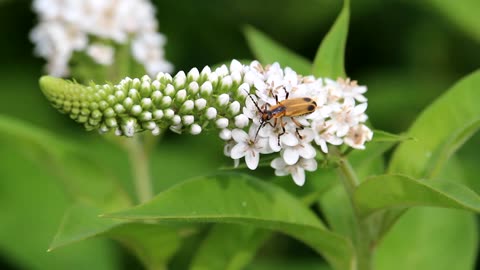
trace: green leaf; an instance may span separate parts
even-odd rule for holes
[[[288,49],[279,44],[258,30],[250,26],[246,26],[244,32],[248,43],[256,58],[264,65],[278,62],[284,67],[289,66],[299,74],[306,75],[311,74],[311,64],[308,60],[301,56],[296,54]]]
[[[375,259],[376,270],[400,270],[411,269],[434,270],[468,270],[475,269],[475,263],[477,254],[478,236],[478,230],[475,218],[473,214],[462,211],[447,209],[425,208],[415,208],[406,213],[385,237],[378,247]]]
[[[323,40],[316,54],[313,65],[313,75],[320,77],[327,77],[335,79],[339,77],[346,77],[345,66],[344,68],[345,59],[344,61],[346,43],[348,32],[350,11],[349,0],[344,0],[344,4],[340,13],[332,27]]]
[[[107,241],[101,239],[85,242],[51,253],[46,252],[49,242],[54,234],[59,221],[69,202],[64,193],[57,183],[51,180],[51,176],[35,162],[27,158],[19,149],[18,144],[11,142],[13,138],[7,138],[4,132],[0,130],[0,170],[1,174],[0,189],[0,251],[2,259],[12,262],[16,269],[30,269],[34,270],[47,269],[57,270],[62,269],[97,269],[102,270],[117,269],[121,267],[116,249]]]
[[[299,201],[281,189],[272,185],[244,175],[224,174],[213,177],[203,177],[176,185],[170,189],[161,193],[151,201],[139,206],[123,211],[106,215],[106,217],[134,220],[172,221],[189,222],[211,222],[245,224],[283,232],[304,242],[320,253],[337,269],[349,269],[354,259],[352,245],[346,238],[328,231],[317,217]]]
[[[406,135],[400,134],[393,134],[385,131],[379,130],[374,130],[374,137],[373,137],[371,142],[369,143],[388,142],[392,142],[397,143],[410,140],[414,140],[415,138]]]
[[[83,149],[81,145],[56,136],[42,129],[12,118],[0,115],[0,130],[5,137],[13,143],[28,156],[33,160],[37,162],[47,169],[62,183],[65,190],[75,201],[79,201],[100,206],[105,210],[114,210],[131,205],[130,199],[111,172],[106,168],[95,157],[94,153],[90,153]]]
[[[478,130],[480,121],[480,106],[478,106],[478,100],[480,100],[480,71],[477,71],[463,79],[456,84],[447,92],[440,97],[426,109],[421,114],[414,123],[408,132],[408,136],[416,138],[416,140],[403,142],[394,153],[389,168],[389,173],[402,173],[416,178],[431,177],[440,170],[439,165],[443,163],[465,140]]]
[[[480,9],[480,2],[476,0],[445,1],[441,0],[429,0],[430,5],[422,3],[429,8],[433,5],[434,8],[438,10],[441,14],[445,16],[455,24],[466,33],[470,34],[478,42],[480,42],[480,30],[478,26],[480,23],[480,17],[478,16],[478,12]]]
[[[262,243],[271,236],[271,232],[266,230],[259,229],[253,226],[229,224],[215,224],[200,246],[192,262],[190,270],[227,270],[244,269],[247,264],[251,261]]]
[[[107,236],[120,242],[133,252],[145,265],[149,269],[162,269],[178,248],[180,241],[178,234],[174,228],[155,224],[143,224],[127,223],[124,221],[99,218],[101,210],[92,206],[80,203],[76,203],[66,212],[61,225],[48,250],[52,250],[84,240],[101,236]]]
[[[271,238],[273,232],[257,228],[253,232],[252,227],[243,225],[221,224],[216,224],[200,247],[196,257],[192,265],[192,269],[241,269],[252,260],[258,250],[264,244],[266,240]],[[274,183],[286,190],[290,191],[306,205],[310,205],[331,188],[336,180],[332,170],[317,170],[317,171],[308,175],[308,180],[305,186],[301,187],[296,186],[289,176],[281,178],[275,176]]]
[[[103,219],[98,217],[103,211],[93,206],[82,203],[76,203],[67,210],[64,216],[61,224],[49,248],[50,251],[66,245],[97,236],[102,234],[121,224],[125,223],[125,221]]]
[[[114,228],[105,235],[118,241],[124,245],[142,261],[147,269],[167,269],[167,264],[179,248],[181,240],[179,235],[174,227],[155,224],[131,223],[127,223]]]
[[[359,185],[355,192],[354,198],[359,211],[364,216],[371,214],[376,211],[392,208],[404,208],[416,206],[430,206],[462,209],[480,212],[480,196],[465,186],[454,182],[436,181],[422,181],[399,175],[383,175],[373,177]]]
[[[398,270],[409,269],[423,269],[427,270],[450,269],[462,270],[473,269],[477,256],[478,230],[474,214],[454,209],[446,209],[418,207],[409,210],[406,214],[402,216],[380,243],[376,256],[378,269]],[[450,162],[440,177],[446,179],[453,179],[459,182],[464,182],[463,164]]]

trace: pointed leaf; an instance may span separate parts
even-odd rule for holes
[[[469,137],[480,128],[480,107],[477,102],[480,98],[480,71],[477,71],[460,81],[428,107],[421,114],[414,123],[408,132],[409,136],[416,138],[416,140],[403,142],[394,153],[393,157],[390,163],[389,172],[406,174],[416,178],[430,177],[439,171],[439,164],[443,164],[446,159]]]
[[[106,215],[106,217],[134,220],[174,221],[189,222],[212,222],[245,224],[280,231],[301,240],[323,255],[336,269],[349,269],[354,259],[351,243],[343,237],[328,231],[312,212],[299,201],[281,189],[257,179],[242,175],[230,174],[225,174],[214,177],[204,177],[179,184],[161,193],[152,200],[142,205],[124,211]]]
[[[348,31],[349,18],[350,14],[349,0],[344,0],[344,4],[340,13],[332,27],[323,40],[316,54],[313,65],[313,75],[320,77],[328,77],[334,79],[341,77],[346,77],[346,74],[344,64],[345,50]]]
[[[47,131],[24,122],[5,116],[0,115],[0,129],[1,133],[18,146],[18,148],[24,150],[25,154],[37,162],[42,164],[42,168],[47,168],[55,177],[61,181],[66,192],[76,201],[80,201],[101,206],[104,211],[118,209],[131,205],[130,199],[125,191],[111,172],[95,159],[94,153],[89,153],[80,145],[50,133]]]
[[[258,30],[250,26],[246,26],[244,31],[248,43],[256,58],[264,65],[279,62],[284,67],[289,67],[296,71],[298,74],[307,75],[311,74],[311,63],[305,58],[293,52],[279,44]]]
[[[93,206],[82,203],[76,203],[67,210],[64,216],[61,224],[49,248],[50,251],[66,245],[97,236],[102,234],[121,224],[125,223],[126,221],[102,219],[97,216],[101,214],[101,210]]]
[[[359,185],[355,192],[355,201],[359,210],[362,215],[368,215],[376,211],[391,208],[398,208],[418,206],[430,206],[463,209],[478,212],[480,212],[480,196],[465,186],[454,182],[434,181],[422,181],[399,175],[382,175],[373,177]]]
[[[108,241],[102,240],[89,241],[52,253],[47,253],[46,250],[63,212],[69,203],[62,190],[57,183],[51,180],[51,176],[35,162],[27,158],[19,149],[18,144],[11,143],[12,138],[6,138],[5,133],[0,130],[0,170],[1,174],[0,187],[0,213],[1,217],[0,228],[0,258],[14,263],[15,269],[23,269],[40,270],[47,269],[56,270],[65,269],[78,270],[87,268],[102,270],[117,269],[121,266],[117,251]]]
[[[226,224],[216,224],[200,247],[194,260],[191,267],[193,269],[242,269],[253,259],[257,252],[264,244],[266,240],[271,238],[274,232],[254,227],[254,231],[251,226]],[[274,183],[286,190],[290,190],[295,196],[300,198],[305,205],[310,205],[316,201],[321,195],[334,186],[335,176],[332,170],[318,170],[308,176],[309,180],[304,187],[299,187],[288,177],[281,178],[275,177]]]
[[[98,208],[81,203],[76,203],[67,211],[61,225],[50,246],[50,251],[64,246],[95,237],[106,236],[116,240],[123,244],[129,249],[150,269],[160,269],[164,267],[170,258],[179,247],[179,236],[174,228],[155,224],[142,224],[128,223],[122,220],[103,219],[98,217],[101,212]]]
[[[382,142],[393,142],[397,143],[410,140],[414,140],[414,138],[403,134],[395,134],[380,130],[374,130],[374,136],[371,142],[371,143]]]

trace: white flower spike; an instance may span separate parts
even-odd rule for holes
[[[305,183],[305,171],[314,171],[317,167],[316,156],[318,152],[328,153],[330,145],[345,145],[357,149],[365,149],[365,143],[372,139],[373,133],[365,124],[366,119],[367,99],[363,96],[367,87],[357,85],[354,81],[302,76],[289,68],[282,69],[278,63],[264,66],[255,61],[248,65],[243,65],[237,61],[233,61],[229,68],[225,65],[213,71],[207,66],[199,73],[197,68],[187,72],[180,72],[174,76],[167,73],[159,73],[152,79],[147,76],[137,79],[126,78],[116,85],[82,86],[51,77],[43,77],[40,82],[42,89],[54,106],[85,126],[89,130],[95,129],[105,133],[112,129],[116,135],[132,137],[137,132],[148,131],[155,135],[162,134],[161,130],[169,129],[178,133],[187,132],[195,135],[212,128],[219,128],[219,136],[225,143],[225,154],[233,159],[236,166],[243,157],[248,168],[253,170],[258,167],[261,155],[270,154],[275,156],[270,165],[275,169],[275,175],[290,175],[298,186]],[[233,84],[232,77],[236,77]]]
[[[37,0],[33,1],[33,10],[38,14],[39,24],[30,32],[30,38],[35,45],[35,54],[47,60],[47,72],[52,75],[59,76],[69,76],[68,64],[74,52],[83,52],[90,56],[97,64],[108,65],[112,64],[115,52],[113,46],[109,46],[110,42],[98,43],[93,40],[107,40],[119,45],[131,44],[131,51],[134,58],[143,65],[148,74],[153,75],[159,72],[171,72],[173,68],[172,64],[165,60],[163,48],[166,42],[165,36],[158,32],[158,24],[156,20],[154,6],[147,0]]]

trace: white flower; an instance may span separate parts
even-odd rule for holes
[[[305,171],[315,171],[317,168],[317,162],[313,159],[304,159],[302,158],[298,160],[298,162],[292,165],[288,165],[282,158],[276,158],[271,162],[271,166],[275,169],[275,175],[280,176],[284,176],[290,174],[295,183],[299,186],[303,186],[305,182]]]
[[[310,143],[314,138],[314,132],[309,128],[302,131],[302,139],[300,139],[298,144],[291,146],[285,146],[282,151],[281,154],[286,164],[291,165],[297,163],[300,158],[309,159],[313,159],[316,155],[316,151],[314,147]]]
[[[265,153],[267,146],[265,138],[259,138],[255,139],[255,134],[256,130],[254,126],[251,127],[248,134],[244,131],[240,129],[234,129],[232,132],[232,138],[236,143],[231,150],[231,157],[234,159],[239,159],[245,156],[245,161],[248,168],[252,170],[256,169],[258,165],[260,157],[260,153]]]
[[[367,120],[367,116],[364,113],[367,107],[367,103],[362,103],[355,106],[355,102],[353,98],[345,98],[343,104],[334,107],[332,112],[331,119],[327,121],[327,125],[331,126],[331,129],[335,131],[338,137],[342,137],[346,135],[351,126],[354,126],[361,122],[365,122]]]
[[[362,124],[356,126],[351,128],[344,139],[345,143],[353,148],[360,149],[365,149],[364,143],[371,140],[373,136],[373,132],[366,126]]]
[[[315,157],[316,151],[313,141],[317,144],[322,152],[328,153],[328,144],[339,145],[343,143],[358,149],[363,149],[365,141],[371,140],[372,132],[363,124],[368,118],[365,112],[367,106],[366,99],[363,95],[366,91],[366,87],[357,85],[356,81],[342,80],[335,81],[328,78],[317,78],[313,76],[301,76],[289,68],[282,69],[278,63],[264,66],[254,60],[250,65],[244,66],[243,75],[243,82],[237,89],[238,93],[245,92],[245,105],[241,113],[251,121],[249,133],[253,133],[252,126],[256,128],[255,135],[251,135],[257,140],[267,140],[265,153],[279,152],[281,156],[272,165],[276,170],[276,174],[291,174],[298,185],[304,183],[304,170],[310,170],[316,167]],[[308,101],[302,98],[310,98],[315,104],[315,110],[309,114],[307,109]],[[297,99],[295,103],[285,102],[286,99]],[[296,104],[295,110],[291,109],[292,104]],[[302,111],[303,105],[305,114],[297,113]]]
[[[172,65],[164,59],[163,47],[166,40],[164,36],[157,32],[158,26],[155,16],[154,6],[147,0],[34,0],[33,7],[39,18],[39,24],[31,31],[30,38],[35,44],[35,54],[47,60],[47,73],[58,76],[65,76],[69,74],[68,63],[73,53],[79,51],[91,56],[98,64],[109,65],[114,61],[110,55],[109,49],[97,47],[92,41],[97,40],[109,40],[119,45],[132,44],[132,52],[135,59],[144,66],[149,74],[153,75],[160,71],[171,72]],[[89,37],[94,37],[90,41]]]
[[[328,149],[327,142],[333,145],[338,145],[342,144],[343,140],[335,135],[330,126],[325,123],[324,119],[317,119],[312,122],[312,127],[315,132],[315,137],[314,139],[317,145],[319,145],[324,153],[328,153]]]

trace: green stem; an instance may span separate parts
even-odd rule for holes
[[[150,200],[153,196],[152,184],[150,175],[149,166],[149,159],[142,142],[138,135],[133,138],[128,140],[128,145],[127,150],[132,168],[133,174],[133,179],[136,192],[139,202],[142,203]]]
[[[338,173],[349,198],[354,215],[353,217],[354,223],[354,244],[357,256],[357,265],[356,269],[361,270],[373,270],[373,255],[372,240],[369,223],[361,218],[356,207],[354,200],[354,192],[359,183],[359,181],[354,170],[348,161],[342,157],[339,161]]]

